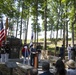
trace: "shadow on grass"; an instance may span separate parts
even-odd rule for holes
[[[51,47],[47,46],[47,50],[49,50],[53,52],[55,51],[55,47]]]
[[[56,54],[55,53],[55,49],[57,48],[53,47],[49,47],[48,45],[47,50],[51,51],[52,56],[53,55],[58,55],[57,56],[59,55],[59,50],[56,51]]]

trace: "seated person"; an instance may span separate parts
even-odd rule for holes
[[[32,68],[31,70],[30,68],[29,75],[38,75],[38,70],[36,68]]]
[[[67,63],[66,61],[66,65],[68,66],[67,72],[67,75],[76,75],[76,64],[74,60],[70,59]]]
[[[50,66],[49,62],[43,62],[42,65],[42,69],[44,72],[39,75],[55,75],[48,70],[50,70]]]
[[[66,75],[66,71],[64,61],[63,63],[62,59],[58,59],[56,62],[55,66],[56,70],[55,75]]]

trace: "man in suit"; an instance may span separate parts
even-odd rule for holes
[[[11,56],[11,49],[9,45],[9,42],[6,42],[5,45],[5,62],[9,61],[8,60]]]
[[[43,62],[42,65],[42,69],[44,72],[39,75],[55,75],[49,71],[50,67],[50,66],[49,62]]]
[[[31,51],[30,60],[30,65],[33,66],[34,66],[35,57],[36,51],[36,46],[37,45],[33,44],[33,48],[32,46],[30,53]]]
[[[63,44],[62,47],[60,49],[60,56],[63,61],[64,58],[65,48]]]

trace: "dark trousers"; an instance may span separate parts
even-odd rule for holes
[[[30,61],[30,65],[33,66],[34,66],[35,56],[35,54],[31,54]]]
[[[0,75],[3,75],[1,71],[0,70]]]
[[[71,51],[71,59],[75,61],[75,51]]]
[[[60,57],[62,58],[60,59],[64,59],[64,53],[60,53],[59,56]]]

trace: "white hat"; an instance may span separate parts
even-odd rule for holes
[[[76,65],[74,60],[70,59],[67,63],[66,61],[66,65],[71,68],[76,68]]]

